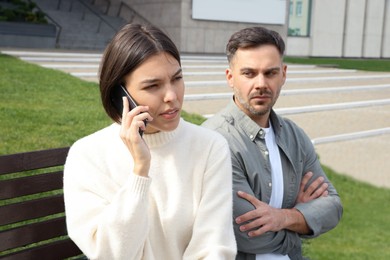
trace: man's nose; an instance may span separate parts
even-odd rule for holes
[[[265,75],[260,74],[258,76],[257,74],[256,81],[256,86],[257,88],[261,88],[266,86],[266,80],[264,76]]]

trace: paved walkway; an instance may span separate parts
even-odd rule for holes
[[[293,120],[305,130],[313,141],[322,163],[341,173],[377,186],[390,188],[390,73],[368,72],[302,65],[288,65],[288,80],[283,89],[276,108],[279,113]],[[227,104],[231,92],[225,83],[224,73],[227,63],[225,57],[216,57],[183,55],[182,63],[186,85],[186,94],[183,110],[208,116],[215,113]],[[97,82],[97,74],[101,53],[73,53],[69,51],[60,54],[58,50],[47,52],[8,50],[3,49],[2,52],[17,56],[24,60],[36,63],[46,67],[62,70],[85,80]]]

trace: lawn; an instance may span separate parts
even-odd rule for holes
[[[390,189],[379,188],[354,180],[351,178],[334,172],[326,166],[325,168],[326,173],[338,191],[344,207],[344,211],[342,219],[338,226],[333,230],[317,238],[305,241],[304,248],[305,255],[314,260],[323,260],[327,259],[331,260],[348,259],[358,260],[369,259],[390,259],[390,250],[389,246],[390,236],[390,223],[389,219],[390,213]]]
[[[353,69],[371,71],[390,71],[390,59],[349,59],[343,58],[345,59],[331,58],[313,58],[291,57],[286,57],[284,61],[290,63],[307,64],[323,66],[332,66],[337,67],[343,69]]]
[[[105,114],[102,108],[97,84],[86,82],[59,71],[42,68],[36,65],[23,62],[15,58],[0,54],[0,120],[1,124],[0,133],[0,155],[42,149],[62,147],[71,145],[74,141],[111,123],[110,119]],[[390,249],[388,245],[390,240],[390,189],[377,188],[354,180],[325,167],[326,172],[338,191],[344,206],[344,213],[341,223],[333,230],[317,238],[304,242],[304,255],[312,260],[333,259],[390,259]],[[200,115],[189,115],[185,113],[185,118],[198,124],[204,120]],[[376,68],[375,60],[364,61],[366,69]],[[321,64],[340,64],[343,60],[330,60],[325,62],[322,58]],[[353,66],[353,61],[349,62],[349,68],[360,68],[361,61],[356,59],[356,67]],[[390,70],[389,60],[382,69]],[[305,60],[305,63],[315,64],[316,60]]]
[[[77,139],[110,123],[100,104],[98,86],[93,83],[84,82],[67,74],[58,71],[42,68],[36,65],[23,62],[13,57],[1,55],[0,60],[0,119],[1,125],[0,144],[0,154],[5,154],[57,147],[69,146]]]

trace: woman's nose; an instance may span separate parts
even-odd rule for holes
[[[171,102],[177,100],[177,95],[176,90],[172,84],[168,84],[170,85],[166,87],[166,91],[164,97],[164,102]]]

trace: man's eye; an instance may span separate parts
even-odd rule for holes
[[[276,70],[275,70],[268,72],[267,75],[270,76],[274,76],[278,74],[278,71]]]
[[[182,79],[184,77],[181,75],[179,75],[175,77],[175,78],[173,79],[177,81]]]

